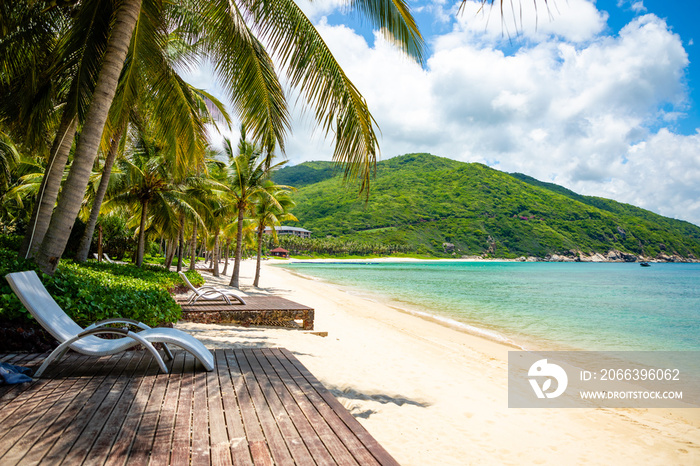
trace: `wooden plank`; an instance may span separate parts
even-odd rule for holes
[[[328,400],[321,396],[319,390],[327,391],[319,382],[314,386],[299,370],[300,363],[289,353],[273,350],[277,355],[282,364],[305,394],[309,400],[316,408],[334,432],[361,465],[375,464],[379,464],[373,455],[348,426],[344,419],[340,418],[335,410],[328,404]],[[333,396],[331,400],[338,404],[348,415],[352,422],[359,424]]]
[[[273,465],[273,457],[268,446],[254,407],[238,358],[238,354],[234,351],[225,351],[226,357],[232,377],[234,390],[237,397],[243,424],[253,460],[256,465]]]
[[[147,407],[147,403],[156,380],[157,371],[159,370],[158,365],[152,358],[144,358],[144,362],[147,363],[146,370],[141,377],[143,381],[135,395],[112,447],[105,464],[108,466],[125,465],[128,458],[132,443],[134,439],[143,414]]]
[[[23,420],[28,416],[40,416],[43,411],[48,410],[57,397],[61,395],[61,392],[55,393],[54,390],[62,385],[65,381],[61,379],[55,379],[51,380],[43,379],[34,379],[34,381],[23,384],[19,384],[11,386],[14,390],[6,394],[6,398],[0,410],[0,442],[7,433],[19,420]],[[14,443],[8,440],[2,444],[10,445]],[[68,369],[71,366],[63,366]]]
[[[290,449],[298,464],[307,464],[312,461],[322,464],[329,464],[333,463],[333,458],[297,404],[283,381],[274,369],[263,350],[259,350],[255,352],[257,363],[253,368],[257,375],[265,374],[269,386],[269,393],[276,399],[280,406],[275,406],[275,410],[284,410],[285,415],[282,421],[289,421],[293,429],[292,436],[285,432],[287,422],[280,422],[280,427],[287,443],[301,441],[305,446],[304,450],[312,457],[308,459],[295,455],[295,451],[290,444]],[[265,390],[266,398],[268,392]]]
[[[252,465],[253,463],[248,442],[243,424],[242,416],[236,398],[232,376],[240,377],[240,372],[237,366],[231,368],[228,363],[226,356],[225,351],[221,349],[217,349],[215,353],[223,410],[228,431],[230,453],[234,464],[241,465]]]
[[[146,466],[149,462],[155,436],[157,424],[162,407],[167,386],[170,379],[169,374],[163,374],[159,369],[155,377],[155,382],[150,395],[146,403],[146,408],[143,413],[142,417],[134,438],[129,454],[128,466]]]
[[[127,381],[113,410],[107,418],[101,431],[96,437],[92,446],[83,462],[84,465],[99,465],[104,464],[110,454],[113,445],[118,436],[126,417],[141,386],[144,378],[140,377],[148,368],[151,363],[152,359],[151,355],[144,351],[137,351],[133,356],[126,368],[123,376]]]
[[[161,374],[149,353],[138,351],[102,358],[71,355],[52,368],[54,377],[41,384],[28,384],[7,400],[8,415],[0,411],[11,424],[0,423],[0,449],[8,442],[7,455],[0,457],[0,464],[120,464],[136,465],[150,463],[154,465],[229,464],[257,465],[288,464],[397,464],[369,434],[290,352],[276,349],[215,350],[216,372],[205,373],[189,353],[177,351],[169,374]],[[32,355],[20,360],[35,366],[41,355]],[[15,406],[34,408],[19,410]]]
[[[224,466],[228,466],[232,464],[232,460],[229,437],[226,426],[226,420],[224,414],[221,390],[217,366],[217,370],[206,373],[207,385],[207,401],[209,416],[209,426],[211,457],[211,465],[215,466],[219,465]]]
[[[170,459],[175,426],[175,420],[183,375],[185,352],[176,352],[174,357],[163,403],[154,438],[149,465],[166,465],[170,464]]]
[[[173,444],[170,461],[172,465],[189,465],[190,463],[192,416],[193,392],[195,371],[195,358],[190,354],[186,352],[183,363],[178,404],[175,416],[175,426],[173,434]]]
[[[309,383],[335,413],[362,443],[382,465],[394,465],[398,466],[398,463],[378,442],[349,412],[337,399],[333,394],[324,387],[321,383],[298,359],[293,356],[289,350],[283,348],[275,349],[287,358],[290,362]]]
[[[281,434],[296,464],[312,464],[313,460],[311,455],[280,399],[267,375],[263,370],[256,356],[260,350],[244,351],[252,371],[255,376]]]
[[[49,411],[43,416],[43,420],[37,422],[36,427],[24,435],[3,458],[9,465],[21,459],[24,464],[35,464],[42,463],[53,447],[65,434],[66,429],[101,384],[100,377],[80,377],[76,375],[82,370],[93,368],[103,363],[99,358],[89,358],[84,356],[72,355],[64,358],[61,364],[68,366],[75,364],[76,370],[70,375],[79,379],[69,389],[57,388],[62,393],[59,401],[53,405]],[[66,387],[70,380],[63,379],[67,382]]]
[[[83,405],[72,402],[69,410],[76,409],[75,415],[71,418],[65,411],[61,416],[65,424],[56,442],[49,449],[41,461],[50,464],[57,464],[77,441],[94,416],[110,392],[119,375],[123,370],[122,360],[128,363],[131,357],[126,353],[111,357],[108,364],[100,364],[99,371],[109,368],[104,377],[93,377],[92,382],[98,382],[92,394]]]
[[[94,411],[90,420],[85,428],[67,453],[64,460],[65,464],[81,464],[91,450],[96,439],[103,428],[112,411],[121,397],[125,386],[128,382],[128,378],[124,377],[125,373],[128,374],[138,363],[141,358],[140,352],[131,351],[124,354],[115,364],[114,372],[106,378],[106,383],[112,382],[112,386],[103,401],[99,403]],[[82,410],[89,416],[91,407],[87,407]]]
[[[54,379],[44,377],[40,379],[34,378],[32,382],[9,386],[10,390],[6,391],[0,402],[0,425],[6,425],[5,419],[16,409],[21,409],[22,402],[29,401],[38,401],[35,392],[41,393],[49,396],[54,388],[58,386],[62,383],[61,378],[67,377],[78,369],[79,364],[57,364],[58,369],[50,376]],[[25,354],[13,359],[10,363],[29,367],[34,371],[38,368],[48,354]],[[6,405],[12,400],[12,408]],[[88,361],[88,359],[82,359],[83,363]]]
[[[309,306],[278,296],[246,296],[242,298],[246,301],[246,305],[232,299],[231,304],[226,303],[223,299],[215,300],[199,300],[193,303],[188,303],[188,297],[176,297],[176,302],[182,306],[199,310],[204,309],[220,310],[233,309],[261,310],[272,309],[313,310]]]
[[[8,403],[1,412],[11,414],[0,421],[0,461],[9,462],[9,458],[21,451],[26,451],[43,433],[50,426],[46,423],[46,419],[52,420],[60,415],[75,394],[79,393],[88,381],[76,379],[56,379],[48,381],[44,380],[40,383],[24,384],[24,392],[15,398],[16,403]],[[71,368],[69,364],[64,368]]]
[[[285,385],[290,394],[332,457],[335,464],[348,465],[357,465],[358,463],[345,445],[324,418],[319,408],[309,398],[307,393],[308,389],[303,382],[300,386],[283,364],[289,362],[280,353],[267,349],[262,351],[271,357],[267,358]]]
[[[210,465],[210,449],[208,431],[209,423],[207,407],[207,378],[201,374],[196,374],[194,381],[194,390],[192,443],[191,462],[192,466],[205,465]]]
[[[247,388],[261,427],[272,456],[275,462],[279,464],[291,464],[293,460],[289,450],[281,434],[278,426],[268,404],[256,379],[250,367],[245,353],[250,350],[235,349],[234,353],[238,362]]]

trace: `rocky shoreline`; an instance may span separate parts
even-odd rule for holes
[[[611,249],[607,254],[597,253],[588,254],[581,251],[572,250],[564,254],[553,254],[543,257],[527,256],[522,256],[515,260],[522,262],[639,262],[662,263],[698,263],[700,261],[691,254],[686,258],[676,254],[670,255],[664,254],[660,254],[655,257],[642,256]]]

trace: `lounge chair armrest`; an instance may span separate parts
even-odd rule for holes
[[[86,336],[100,334],[118,334],[124,336],[128,336],[131,331],[126,328],[102,327],[97,328],[87,329],[80,333],[75,337],[68,341],[75,341]]]
[[[204,286],[197,288],[197,291],[201,292],[214,291],[221,291],[217,288],[212,286]]]
[[[105,325],[117,323],[122,324],[130,324],[140,328],[144,330],[151,328],[147,325],[135,320],[126,318],[110,318],[112,319],[107,319],[96,322],[85,328],[85,330],[101,327],[105,326]]]

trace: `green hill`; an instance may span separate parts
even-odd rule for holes
[[[342,169],[337,164],[330,162],[316,161],[318,162],[307,162],[297,165],[284,168],[273,173],[273,179],[277,184],[293,186],[299,188],[326,180],[342,173]]]
[[[700,257],[700,228],[687,222],[667,218],[639,208],[605,199],[579,195],[560,186],[541,182],[522,174],[507,174],[476,163],[464,163],[427,154],[410,154],[379,162],[369,201],[357,196],[357,186],[343,183],[341,172],[331,162],[312,162],[282,169],[275,176],[275,181],[301,188],[295,195],[297,206],[294,210],[301,226],[312,231],[314,237],[333,236],[353,240],[407,245],[418,252],[440,255],[486,255],[501,257],[568,255],[600,253],[604,255],[613,250],[644,257],[679,256],[683,258]]]

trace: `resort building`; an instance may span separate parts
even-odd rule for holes
[[[311,235],[311,231],[299,227],[285,226],[279,226],[275,228],[278,235],[293,235],[297,236],[301,238],[310,238]],[[265,231],[266,234],[271,234],[271,228],[266,226]]]

